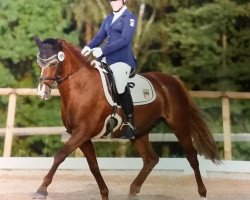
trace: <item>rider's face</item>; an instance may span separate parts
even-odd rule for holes
[[[113,10],[114,11],[118,11],[123,5],[123,0],[110,0],[110,4]]]

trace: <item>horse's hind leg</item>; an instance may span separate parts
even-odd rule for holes
[[[108,195],[109,191],[107,186],[106,185],[100,172],[94,148],[92,141],[88,141],[84,143],[79,147],[84,154],[87,160],[91,171],[96,180],[97,183],[100,190],[101,196],[102,196],[102,200],[108,200]]]
[[[174,131],[182,147],[186,154],[188,162],[189,162],[194,172],[198,188],[198,192],[199,194],[202,198],[206,198],[206,195],[207,191],[202,179],[199,167],[199,162],[197,156],[197,152],[192,142],[192,138],[191,137],[189,129],[188,131],[188,126],[185,126],[185,127],[177,129]]]
[[[136,194],[139,193],[142,186],[142,185],[154,167],[157,163],[158,163],[159,159],[157,155],[150,144],[148,134],[132,142],[141,156],[143,160],[143,166],[139,173],[132,183],[131,182],[130,188],[129,197],[136,197]]]

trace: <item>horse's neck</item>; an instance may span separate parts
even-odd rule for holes
[[[61,84],[60,84],[58,88],[61,95],[64,99],[73,98],[74,98],[79,95],[76,93],[82,93],[81,89],[83,90],[87,82],[91,81],[91,78],[94,70],[83,56],[77,50],[70,46],[66,45],[64,47],[65,56],[65,60],[63,64],[62,77],[62,78],[69,77]]]
[[[76,73],[83,68],[89,68],[89,65],[86,59],[78,52],[74,49],[70,50],[72,49],[67,48],[67,49],[66,53],[65,51],[66,57],[63,64],[63,68],[62,70],[63,76],[70,76]]]
[[[84,67],[81,62],[78,62],[74,60],[75,61],[66,61],[63,68],[63,72],[64,76],[67,75],[72,75],[76,73],[82,68]]]
[[[64,62],[64,66],[63,73],[69,75],[69,74],[71,75],[75,73],[79,70],[84,67],[86,67],[89,65],[86,59],[81,55],[80,51],[79,51],[72,45],[68,43],[64,42],[63,43],[63,50],[66,56],[66,58]]]
[[[91,68],[85,63],[74,60],[70,60],[72,61],[65,62],[64,65],[63,69],[63,73],[61,76],[62,79],[65,79],[59,86],[58,88],[61,95],[62,96],[67,96],[67,98],[70,98],[72,94],[73,96],[76,94],[72,93],[72,90],[76,91],[77,88],[83,88],[86,84],[91,78],[91,74],[93,71],[93,69]]]

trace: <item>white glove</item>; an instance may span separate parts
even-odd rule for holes
[[[93,56],[97,58],[101,57],[103,54],[102,49],[98,47],[99,48],[93,48],[92,51]]]
[[[100,68],[101,64],[101,63],[96,60],[94,60],[91,62],[91,66],[95,67],[96,69],[99,65]]]
[[[82,49],[81,53],[82,55],[87,56],[91,53],[91,51],[90,47],[86,46]]]

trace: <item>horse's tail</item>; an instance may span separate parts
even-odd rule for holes
[[[193,101],[190,96],[189,106],[190,104],[190,117],[191,133],[194,145],[198,153],[198,154],[202,155],[206,158],[217,164],[221,163],[219,153],[217,146],[215,142],[212,134],[208,127],[207,123],[204,119],[204,114],[200,109]]]
[[[203,155],[205,158],[210,160],[216,164],[220,164],[221,162],[218,149],[213,137],[213,136],[205,120],[205,115],[201,109],[195,104],[191,96],[186,88],[182,82],[182,81],[177,78],[178,80],[182,85],[187,94],[189,102],[190,110],[189,108],[189,113],[190,127],[192,139],[193,139],[193,143],[196,149],[198,154]]]

